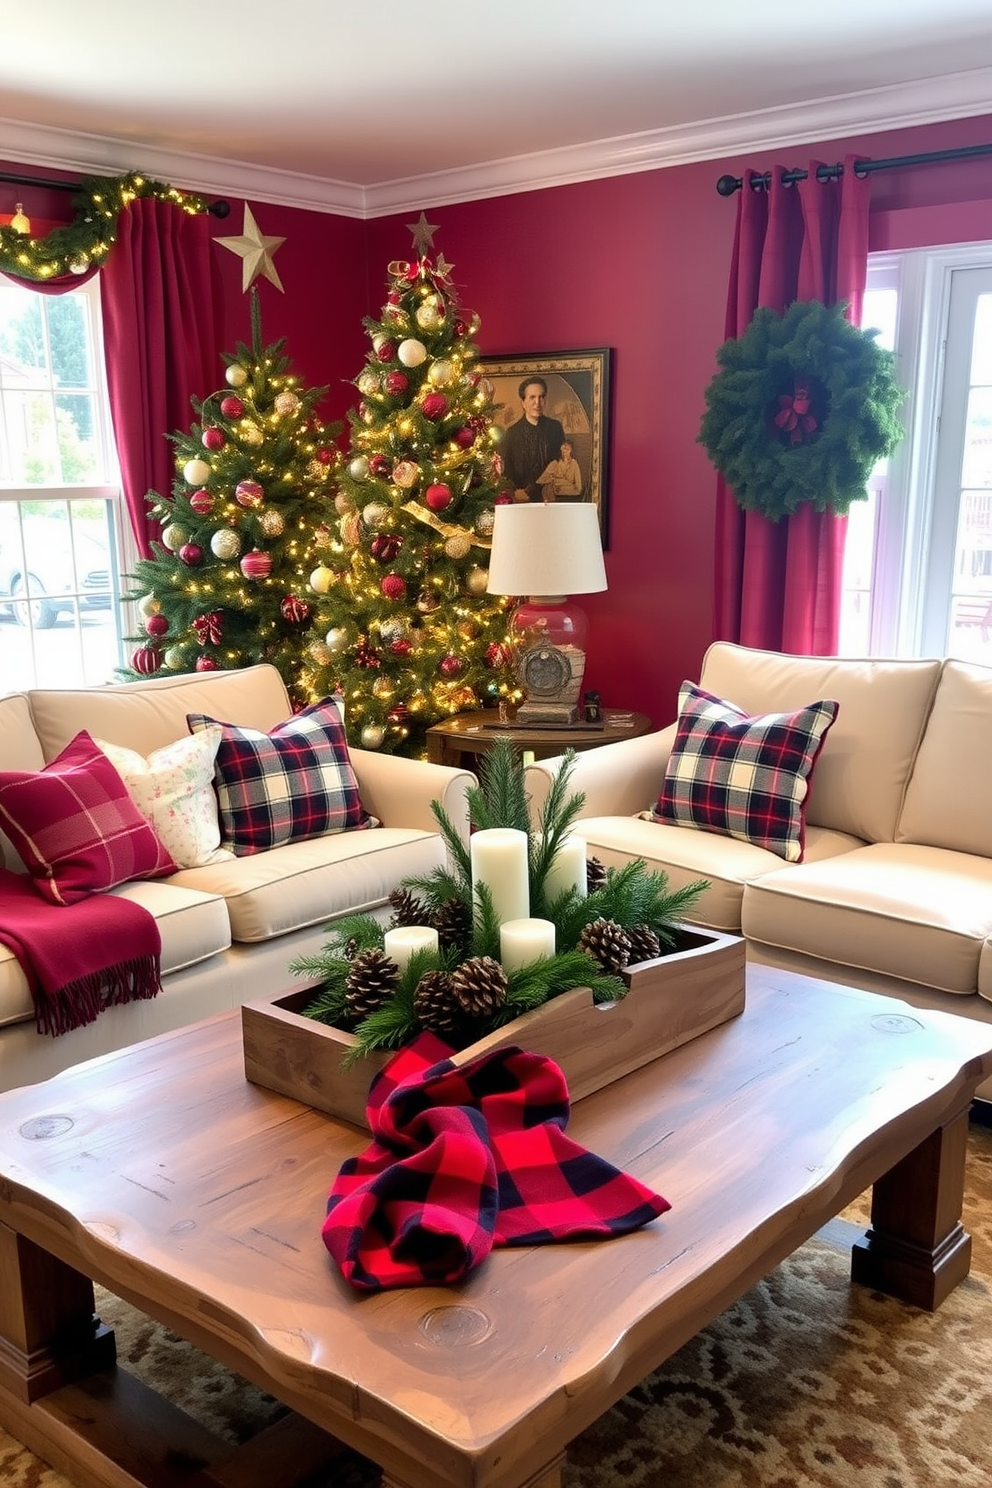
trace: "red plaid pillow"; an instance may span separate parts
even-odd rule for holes
[[[221,722],[222,735],[216,757],[214,777],[222,834],[221,845],[239,855],[250,855],[289,843],[380,824],[364,811],[340,714],[333,699],[328,698],[306,708],[267,733]],[[186,715],[191,733],[220,722],[204,715]]]
[[[680,690],[677,732],[659,800],[650,815],[656,820],[722,834],[759,846],[791,862],[802,861],[805,838],[805,806],[813,767],[840,705],[834,701],[818,701],[792,712],[752,715],[686,681]]]
[[[66,905],[129,880],[156,877],[176,872],[176,864],[128,793],[119,773],[86,732],[82,731],[41,772],[13,771],[0,773],[0,824],[14,845],[40,892],[55,904]]]

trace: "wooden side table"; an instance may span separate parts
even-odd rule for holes
[[[498,710],[493,709],[459,714],[426,730],[427,757],[430,762],[451,766],[472,768],[472,761],[484,754],[495,739],[508,736],[524,751],[539,759],[554,757],[569,748],[580,751],[648,733],[652,727],[651,719],[642,713],[610,709],[603,709],[603,727],[533,728],[500,723]]]

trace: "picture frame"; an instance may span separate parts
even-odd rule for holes
[[[568,459],[578,466],[578,476],[571,462],[556,472],[547,466],[537,476],[537,483],[515,489],[530,490],[529,500],[591,501],[597,508],[604,551],[609,543],[609,474],[611,443],[611,379],[612,347],[575,350],[479,357],[478,368],[493,386],[492,400],[497,406],[493,425],[504,433],[524,417],[519,388],[528,377],[543,379],[548,389],[543,411],[544,418],[558,421],[564,433],[564,441],[572,446]],[[507,476],[513,476],[515,457],[507,439],[504,452]]]

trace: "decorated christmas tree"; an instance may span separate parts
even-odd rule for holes
[[[507,500],[493,423],[492,386],[478,368],[478,317],[461,310],[443,255],[430,259],[433,231],[422,214],[414,229],[415,261],[390,263],[388,293],[379,318],[364,321],[371,345],[356,384],[362,400],[349,412],[350,440],[336,480],[336,525],[309,580],[319,609],[301,687],[312,698],[340,689],[351,744],[416,756],[424,754],[426,728],[453,714],[496,704],[501,697],[517,696],[507,633],[506,600],[486,593],[488,561],[496,501]]]
[[[251,290],[252,346],[238,344],[235,354],[224,353],[225,387],[192,405],[197,418],[188,431],[171,434],[177,472],[170,497],[148,494],[151,515],[162,525],[161,540],[152,544],[153,556],[136,562],[131,596],[144,620],[145,634],[128,638],[135,646],[125,676],[238,668],[264,661],[276,665],[293,696],[303,702],[298,683],[315,609],[308,582],[323,524],[334,519],[332,500],[340,425],[325,426],[314,412],[326,390],[302,388],[283,351],[284,341],[262,346],[257,288]]]

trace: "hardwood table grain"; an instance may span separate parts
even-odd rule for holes
[[[621,1239],[497,1251],[460,1286],[360,1295],[342,1281],[319,1239],[326,1197],[340,1164],[368,1140],[360,1129],[245,1081],[239,1015],[225,1014],[0,1096],[0,1421],[81,1488],[290,1488],[348,1443],[383,1466],[386,1488],[556,1488],[568,1442],[870,1185],[874,1185],[871,1229],[853,1247],[853,1278],[932,1308],[967,1274],[971,1243],[960,1223],[969,1103],[976,1086],[992,1069],[992,1026],[791,974],[749,967],[745,1013],[576,1104],[568,1129],[575,1138],[664,1193],[674,1207],[653,1224]],[[113,1337],[94,1315],[93,1279],[277,1396],[291,1413],[243,1448],[226,1445],[114,1365]]]

